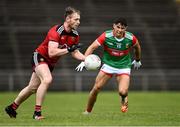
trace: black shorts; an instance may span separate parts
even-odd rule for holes
[[[47,64],[49,68],[50,71],[52,72],[54,68],[54,67],[50,65],[46,59],[47,58],[45,58],[40,54],[38,52],[34,52],[32,56],[31,62],[33,70],[34,71],[35,71],[35,67],[41,64]]]

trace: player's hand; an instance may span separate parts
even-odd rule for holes
[[[67,47],[67,50],[70,52],[72,52],[76,50],[76,49],[80,49],[82,45],[79,43],[77,44],[75,44],[69,47]]]
[[[139,69],[140,67],[141,65],[142,67],[142,64],[140,60],[136,61],[138,60],[134,60],[132,63],[133,66],[134,64],[134,69]]]
[[[86,63],[82,62],[74,69],[79,72],[80,71],[82,71],[85,66],[85,64]]]

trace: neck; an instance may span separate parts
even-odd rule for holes
[[[70,32],[72,30],[69,26],[67,22],[63,22],[65,23],[63,25],[66,32]]]
[[[120,39],[124,37],[123,35],[119,36],[114,36],[119,39]]]

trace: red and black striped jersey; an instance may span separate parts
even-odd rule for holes
[[[47,36],[46,34],[46,37],[42,43],[40,44],[36,50],[37,52],[47,59],[48,62],[53,66],[58,61],[59,57],[50,58],[48,52],[48,45],[49,41],[53,41],[58,43],[60,48],[67,48],[68,46],[72,46],[74,44],[78,44],[79,42],[79,36],[77,31],[75,30],[70,31],[72,32],[67,32],[64,27],[63,25],[56,25],[49,29]]]

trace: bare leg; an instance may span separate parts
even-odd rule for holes
[[[38,76],[37,76],[35,72],[33,72],[29,83],[28,86],[27,86],[23,89],[21,91],[17,97],[16,98],[14,102],[18,105],[19,105],[23,102],[31,95],[36,92],[37,89],[40,84],[40,80]]]
[[[129,87],[130,77],[127,75],[119,75],[121,76],[117,76],[118,85],[119,87],[118,86],[119,90],[119,94],[121,97],[121,106],[122,104],[121,111],[123,112],[127,112],[128,110],[128,91]]]
[[[50,85],[52,81],[52,77],[51,73],[47,64],[42,64],[38,66],[35,68],[36,73],[39,77],[41,81],[41,82],[37,90],[36,95],[36,105],[42,105],[43,101],[44,101],[45,95],[49,86]]]
[[[98,93],[100,90],[111,77],[110,76],[105,74],[104,72],[100,71],[96,78],[96,80],[94,86],[89,95],[89,97],[86,110],[87,112],[91,112],[94,105],[95,104]]]
[[[22,90],[21,91],[12,104],[6,107],[5,109],[6,113],[11,117],[9,118],[16,118],[17,113],[16,112],[15,110],[17,109],[19,105],[23,102],[31,95],[35,92],[38,87],[40,83],[40,79],[39,78],[36,74],[36,73],[33,72],[30,80],[29,85]]]

